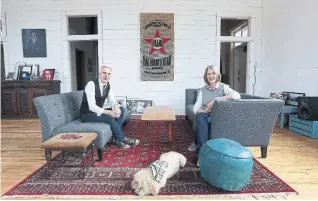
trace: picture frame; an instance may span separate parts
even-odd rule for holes
[[[23,57],[47,57],[46,38],[46,30],[44,29],[22,29],[22,39],[23,53]]]
[[[32,65],[21,65],[18,67],[18,71],[17,80],[29,80],[30,77],[32,72]]]
[[[14,80],[16,72],[8,72],[7,75],[6,80]]]
[[[42,80],[53,80],[54,79],[55,69],[44,69],[42,75]]]
[[[121,106],[126,108],[127,106],[127,97],[125,96],[116,96],[115,98],[118,104]]]
[[[133,115],[139,115],[143,113],[144,109],[148,107],[148,106],[152,106],[153,105],[153,101],[151,100],[135,99],[127,99],[127,110]]]
[[[18,79],[18,77],[17,76],[19,71],[19,67],[22,66],[26,66],[27,65],[26,62],[16,62],[15,67],[16,68],[12,71],[15,71],[17,73],[15,74],[17,81]]]

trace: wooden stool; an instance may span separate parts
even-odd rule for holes
[[[84,172],[83,176],[84,178],[89,167],[93,165],[95,163],[94,152],[94,143],[93,143],[97,136],[96,133],[62,133],[57,135],[42,143],[41,148],[46,150],[45,151],[45,156],[48,163],[48,167],[47,169],[48,173],[53,171],[51,160],[52,151],[62,151],[63,157],[63,161],[65,161],[65,152],[78,152],[82,153],[82,164],[83,172]],[[85,164],[84,161],[85,157],[91,152],[91,161]],[[62,167],[79,167],[81,166],[75,165],[65,165]]]

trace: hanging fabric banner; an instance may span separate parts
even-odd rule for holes
[[[174,81],[174,13],[140,13],[140,52],[141,76],[141,80],[146,81]]]

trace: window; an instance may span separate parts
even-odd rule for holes
[[[229,19],[225,18],[227,19],[221,19],[221,36],[235,36],[237,37],[248,36],[248,19]]]
[[[70,17],[68,18],[69,30],[69,35],[91,35],[98,34],[97,31],[97,17],[93,16],[91,17]]]
[[[233,31],[232,32],[232,36],[239,37],[248,37],[248,23],[244,23],[244,24],[240,26]],[[235,47],[240,45],[243,43],[234,43],[234,45]]]

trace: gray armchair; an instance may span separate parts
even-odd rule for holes
[[[80,108],[84,90],[80,91],[77,91],[66,93],[43,96],[34,98],[33,101],[39,117],[41,123],[42,139],[43,142],[60,133],[79,132],[85,133],[86,132],[94,132],[97,134],[97,138],[94,143],[98,154],[99,160],[103,160],[103,149],[112,136],[112,133],[109,125],[105,123],[101,122],[95,122],[83,123],[80,119]],[[131,115],[125,109],[125,121],[124,125]]]
[[[261,156],[266,159],[267,155],[267,150],[274,126],[280,112],[284,104],[283,100],[265,98],[246,94],[241,94],[241,100],[218,100],[213,104],[211,117],[212,117],[210,125],[210,139],[223,138],[227,138],[238,142],[244,146],[248,147],[257,146],[261,147]],[[197,95],[197,89],[186,89],[186,118],[193,123],[193,129],[195,132],[196,128],[195,122],[196,116],[193,110]]]

